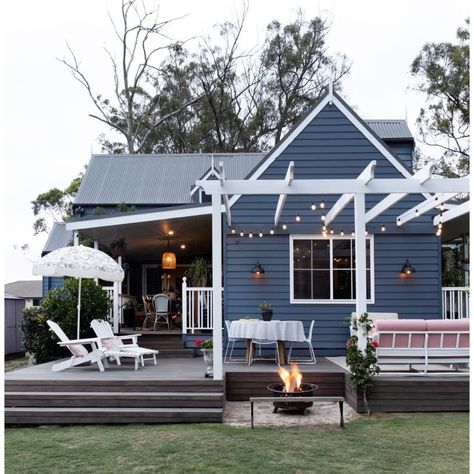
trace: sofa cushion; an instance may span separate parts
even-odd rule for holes
[[[417,334],[410,336],[407,334],[397,334],[394,339],[393,333],[402,332],[426,332],[426,321],[421,319],[404,320],[380,320],[375,322],[375,333],[382,332],[386,332],[389,334],[381,334],[378,341],[381,348],[423,348],[425,341],[425,334]]]
[[[453,348],[457,347],[462,348],[469,348],[469,334],[462,334],[459,338],[459,345],[457,345],[457,334],[445,334],[442,339],[441,334],[430,334],[428,338],[428,348]],[[443,320],[426,320],[427,328],[428,332],[434,332],[469,331],[469,319]]]

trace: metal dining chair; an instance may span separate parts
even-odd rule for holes
[[[249,361],[249,365],[256,360],[269,360],[263,357],[260,357],[261,353],[261,347],[265,345],[275,345],[275,361],[280,367],[280,359],[278,347],[278,342],[275,340],[252,339],[251,344],[257,346],[258,346],[259,357],[255,357],[255,350],[251,350],[251,356]]]
[[[312,342],[313,331],[315,320],[312,320],[308,332],[308,336],[304,338],[304,343],[308,344],[309,351],[310,353],[310,357],[301,359],[293,358],[291,357],[293,342],[291,342],[288,354],[288,363],[312,364],[316,364],[316,358],[313,347]]]
[[[245,363],[245,358],[233,358],[232,356],[235,342],[239,340],[239,338],[232,338],[229,336],[230,332],[230,326],[231,324],[229,320],[225,320],[226,329],[227,333],[227,339],[228,337],[224,358],[224,362],[227,363]],[[230,347],[230,353],[228,356],[229,349]]]

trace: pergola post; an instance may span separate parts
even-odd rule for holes
[[[223,351],[222,334],[222,240],[221,203],[221,194],[215,191],[212,195],[212,271],[213,293],[213,378],[216,380],[222,380],[223,376],[223,366],[222,355]]]
[[[366,264],[366,253],[365,202],[365,194],[359,193],[355,195],[354,202],[355,232],[355,246],[356,280],[356,312],[358,316],[367,311]]]

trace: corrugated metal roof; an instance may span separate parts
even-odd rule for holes
[[[16,296],[22,298],[42,298],[42,280],[28,280],[26,281],[19,281],[8,283],[4,285],[5,293]]]
[[[57,222],[59,223],[54,223],[42,252],[48,252],[64,247],[68,246],[73,239],[73,232],[66,230],[66,224],[62,222]]]
[[[221,160],[224,164],[226,177],[230,179],[243,179],[261,160],[265,155],[261,153],[248,153],[244,154],[188,154],[180,155],[176,154],[144,155],[93,155],[75,199],[75,204],[95,204],[99,205],[116,204],[121,202],[129,204],[185,204],[193,202],[190,192],[196,181],[210,169],[213,161],[216,168]]]
[[[411,133],[405,120],[365,120],[368,126],[382,139],[413,139],[413,135]]]

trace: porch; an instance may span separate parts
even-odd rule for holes
[[[83,366],[59,373],[51,373],[51,363],[30,367],[5,374],[5,424],[72,424],[137,423],[189,423],[206,422],[221,423],[226,401],[246,401],[252,396],[268,396],[267,385],[278,382],[277,367],[274,363],[263,361],[248,366],[243,364],[223,364],[224,372],[222,381],[203,378],[204,364],[201,357],[189,359],[159,359],[158,366],[148,365],[136,372],[127,362],[120,367],[111,363],[109,369],[102,373],[93,366]],[[469,411],[469,373],[431,373],[426,376],[413,373],[386,373],[375,378],[375,387],[369,397],[369,403],[373,412],[456,411]],[[361,397],[357,397],[350,388],[348,373],[344,368],[341,358],[328,358],[318,357],[318,364],[301,366],[305,382],[318,384],[318,396],[343,396],[351,407],[359,412],[363,412]]]

